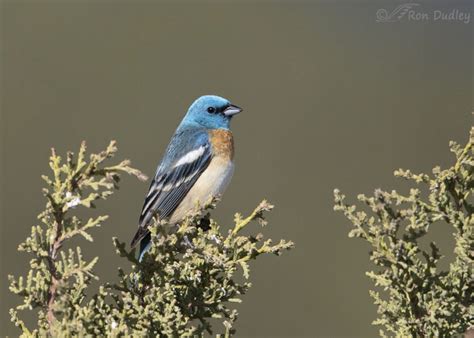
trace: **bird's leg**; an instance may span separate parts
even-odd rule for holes
[[[184,235],[183,237],[183,241],[182,244],[187,247],[193,249],[194,247],[194,246],[187,236],[188,235]]]

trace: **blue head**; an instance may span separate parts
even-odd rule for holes
[[[190,107],[183,121],[186,124],[197,124],[208,129],[229,129],[230,125],[230,121],[234,115],[242,111],[242,109],[236,106],[231,104],[229,100],[218,96],[210,95],[205,95],[194,101]]]

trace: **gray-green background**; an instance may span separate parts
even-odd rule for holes
[[[121,157],[131,158],[135,166],[152,175],[165,146],[189,104],[198,96],[209,93],[225,96],[246,110],[232,122],[236,145],[236,171],[232,183],[214,216],[223,223],[229,224],[235,211],[249,212],[264,196],[277,205],[264,232],[274,238],[294,239],[297,248],[280,258],[267,257],[253,265],[252,288],[239,308],[238,332],[240,336],[375,336],[378,330],[370,325],[377,312],[366,291],[372,285],[363,272],[370,267],[365,242],[347,239],[348,225],[342,215],[332,212],[332,191],[336,186],[353,198],[360,192],[370,193],[376,187],[408,189],[391,175],[398,166],[426,172],[436,164],[447,166],[452,159],[447,146],[450,139],[465,142],[472,120],[472,23],[437,21],[407,21],[377,24],[375,14],[379,8],[394,9],[399,2],[363,1],[195,2],[121,1],[2,1],[1,6],[1,212],[0,335],[15,335],[19,332],[10,324],[7,310],[19,300],[8,293],[6,275],[25,273],[28,257],[15,251],[18,244],[28,233],[43,205],[40,174],[48,172],[47,161],[51,145],[62,151],[76,149],[84,138],[92,151],[102,149],[110,139],[117,139]],[[113,279],[118,265],[123,263],[114,254],[111,236],[130,241],[148,184],[126,177],[120,191],[105,203],[99,203],[100,210],[112,216],[104,227],[94,232],[96,242],[85,245],[87,257],[101,256],[96,270],[103,280]],[[472,14],[472,2],[419,2],[423,11],[458,9]],[[433,226],[433,238],[449,249],[451,230]]]

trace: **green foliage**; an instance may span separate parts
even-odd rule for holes
[[[424,191],[414,187],[407,196],[399,194],[395,191],[387,192],[377,189],[372,198],[359,194],[358,199],[370,209],[373,215],[369,215],[363,211],[357,211],[355,206],[343,203],[345,196],[335,189],[335,209],[343,212],[353,226],[348,236],[364,239],[371,245],[370,260],[380,269],[365,273],[386,293],[382,295],[377,291],[371,290],[370,294],[378,308],[379,318],[372,323],[385,328],[379,333],[384,337],[388,332],[398,337],[417,336],[438,336],[444,337],[462,334],[474,325],[472,268],[474,248],[473,188],[474,184],[473,170],[474,166],[473,150],[474,142],[474,128],[472,128],[469,141],[464,148],[453,142],[449,145],[456,158],[454,166],[445,170],[435,167],[432,175],[412,173],[408,170],[396,170],[395,175],[425,187],[427,198],[423,198]],[[434,223],[452,227],[455,244],[454,251],[455,258],[447,271],[441,271],[438,263],[443,256],[435,243],[431,241],[429,250],[422,249],[420,242]]]
[[[141,263],[135,260],[134,255],[126,251],[124,244],[115,239],[115,244],[120,254],[133,262],[133,271],[127,275],[120,269],[121,282],[114,287],[120,292],[114,296],[116,307],[113,318],[120,333],[142,335],[146,333],[154,335],[161,334],[168,336],[191,336],[205,332],[214,333],[209,318],[222,318],[227,336],[233,333],[232,324],[237,318],[237,311],[231,308],[232,303],[241,303],[241,298],[252,285],[248,281],[250,272],[248,262],[263,254],[271,253],[279,255],[283,251],[291,248],[294,243],[282,241],[275,245],[269,240],[263,241],[263,235],[243,236],[238,234],[252,221],[257,220],[264,225],[263,212],[271,210],[273,206],[263,201],[248,218],[242,219],[241,214],[236,215],[234,228],[224,235],[215,221],[209,218],[209,212],[204,218],[200,218],[199,213],[189,217],[180,225],[179,229],[169,229],[163,224],[152,227],[152,236],[153,246]],[[239,271],[244,276],[243,283],[236,277]]]
[[[132,168],[127,160],[112,166],[105,166],[104,162],[116,153],[117,149],[113,140],[105,151],[90,156],[89,161],[86,161],[86,144],[82,143],[76,159],[72,152],[68,152],[64,164],[53,148],[49,164],[53,173],[53,177],[41,176],[48,186],[42,190],[46,200],[45,210],[39,214],[38,218],[42,224],[33,226],[29,237],[17,249],[34,255],[30,262],[30,270],[25,278],[9,276],[11,291],[23,298],[23,303],[10,311],[13,323],[20,327],[24,334],[42,336],[48,332],[54,336],[64,333],[64,326],[75,325],[74,320],[78,316],[85,298],[85,291],[91,280],[97,278],[92,269],[97,261],[97,257],[89,261],[84,260],[79,246],[74,249],[63,250],[64,243],[74,237],[81,236],[92,242],[92,237],[89,232],[92,228],[99,227],[108,217],[100,216],[83,221],[71,212],[78,206],[94,209],[96,200],[108,198],[118,186],[120,173],[127,173],[142,179],[147,179],[140,171]],[[38,328],[30,332],[18,315],[18,310],[32,310],[38,308]]]
[[[234,227],[225,234],[208,213],[202,218],[203,210],[199,208],[185,219],[179,227],[170,228],[156,221],[150,229],[152,233],[152,246],[141,263],[136,259],[134,251],[127,251],[125,244],[114,238],[117,253],[132,263],[130,273],[119,267],[119,282],[115,284],[103,283],[97,292],[87,297],[86,292],[93,279],[98,279],[93,270],[98,258],[87,261],[82,256],[80,247],[64,250],[64,244],[73,237],[81,236],[89,241],[93,240],[90,230],[101,225],[108,216],[98,216],[85,222],[72,212],[76,207],[95,208],[95,201],[109,197],[118,186],[120,173],[127,173],[142,179],[146,178],[141,172],[131,167],[127,160],[112,166],[105,166],[104,161],[114,156],[117,150],[113,141],[104,152],[91,155],[88,162],[85,158],[86,146],[82,144],[77,158],[69,152],[63,164],[53,149],[50,161],[53,177],[42,176],[48,187],[43,191],[47,199],[46,208],[38,217],[42,224],[32,227],[31,235],[20,245],[18,250],[28,252],[33,256],[27,276],[16,278],[10,275],[10,291],[22,297],[23,303],[10,311],[12,320],[25,336],[124,336],[164,335],[179,336],[212,333],[212,318],[223,321],[226,336],[235,332],[232,326],[237,317],[237,310],[231,305],[241,302],[241,297],[250,287],[248,262],[263,254],[278,254],[294,246],[292,242],[282,241],[273,245],[271,240],[264,241],[262,234],[245,236],[240,233],[250,222],[256,220],[265,225],[263,214],[274,207],[263,201],[248,218],[243,219],[240,214],[236,214]],[[35,310],[38,315],[37,328],[29,330],[18,314],[23,310]],[[203,209],[212,209],[215,204],[214,199]]]

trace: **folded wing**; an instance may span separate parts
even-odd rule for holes
[[[211,148],[208,137],[207,132],[203,131],[184,131],[174,136],[151,184],[143,206],[139,221],[139,228],[132,241],[131,246],[133,247],[143,238],[149,233],[147,228],[153,220],[153,216],[156,215],[161,219],[166,219],[170,217],[197,180],[210,163],[212,157]]]

